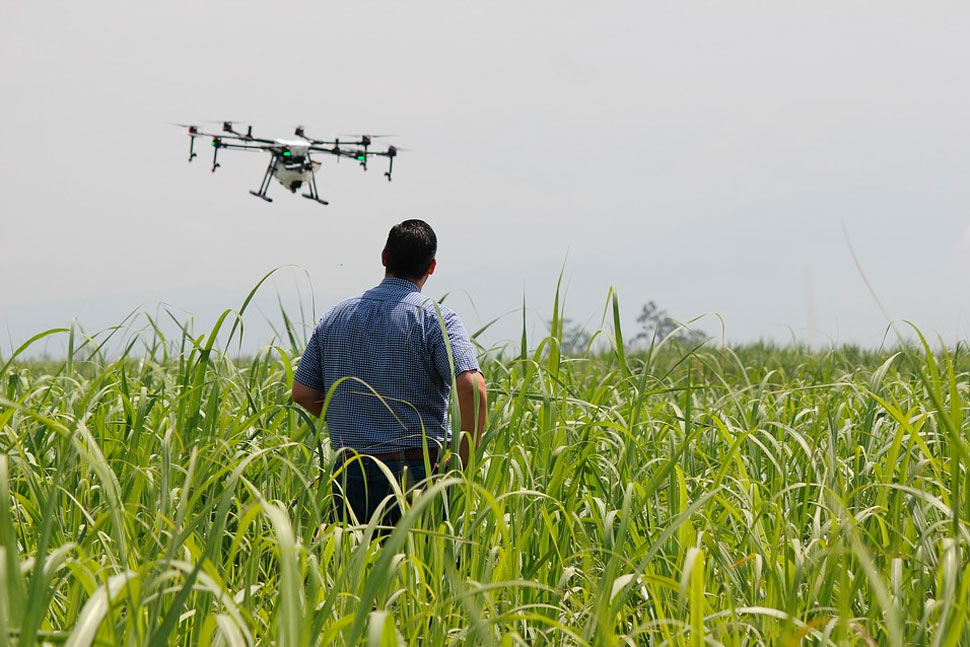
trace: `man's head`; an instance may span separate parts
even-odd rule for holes
[[[434,271],[437,242],[435,233],[426,222],[416,219],[402,221],[391,228],[382,255],[382,259],[387,275],[422,283],[425,278]]]

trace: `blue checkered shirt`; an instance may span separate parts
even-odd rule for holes
[[[405,448],[422,448],[422,432],[426,434],[429,447],[449,442],[448,407],[452,376],[479,368],[472,343],[459,317],[449,309],[439,306],[451,351],[450,358],[434,302],[422,294],[413,282],[388,276],[376,287],[334,306],[318,323],[298,365],[294,380],[316,391],[329,392],[336,382],[337,387],[324,413],[334,449],[349,448],[366,453],[383,453]]]

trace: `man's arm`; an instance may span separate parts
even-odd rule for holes
[[[325,391],[319,390],[325,388],[322,371],[322,365],[318,337],[324,323],[322,319],[311,336],[297,365],[291,390],[292,400],[301,406],[316,418],[320,416],[325,395]]]
[[[468,466],[470,451],[475,450],[479,446],[487,415],[487,391],[483,375],[478,370],[469,370],[461,373],[455,378],[461,419],[460,424],[462,435],[459,453],[463,466]],[[473,441],[473,446],[469,448],[469,435]]]
[[[306,386],[295,380],[294,379],[292,390],[292,399],[315,417],[320,417],[324,399],[326,394],[322,391],[317,390]]]

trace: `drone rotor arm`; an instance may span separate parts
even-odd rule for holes
[[[315,143],[308,146],[308,151],[325,153],[339,157],[356,157],[358,150],[346,148],[341,148],[335,145],[331,146],[320,145]],[[358,152],[363,154],[363,150]]]
[[[253,137],[246,137],[242,139],[247,142],[257,143],[270,145],[277,144],[275,140]]]
[[[274,140],[252,137],[248,137],[244,135],[240,135],[228,133],[212,133],[203,131],[198,129],[194,132],[188,131],[190,136],[217,138],[224,140],[231,140],[241,142],[245,142],[271,144],[275,144]]]
[[[271,151],[276,146],[276,142],[268,142],[264,144],[249,145],[249,144],[231,142],[229,143],[222,142],[218,146],[221,148],[225,148],[233,150],[267,151]]]

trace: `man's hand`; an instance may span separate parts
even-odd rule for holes
[[[315,417],[320,416],[326,393],[308,387],[294,380],[292,390],[292,399]]]
[[[483,375],[478,371],[464,371],[456,377],[456,386],[460,412],[460,427],[463,433],[459,450],[459,454],[463,467],[468,465],[470,452],[479,446],[487,415],[487,392]],[[475,446],[469,448],[469,434]]]

